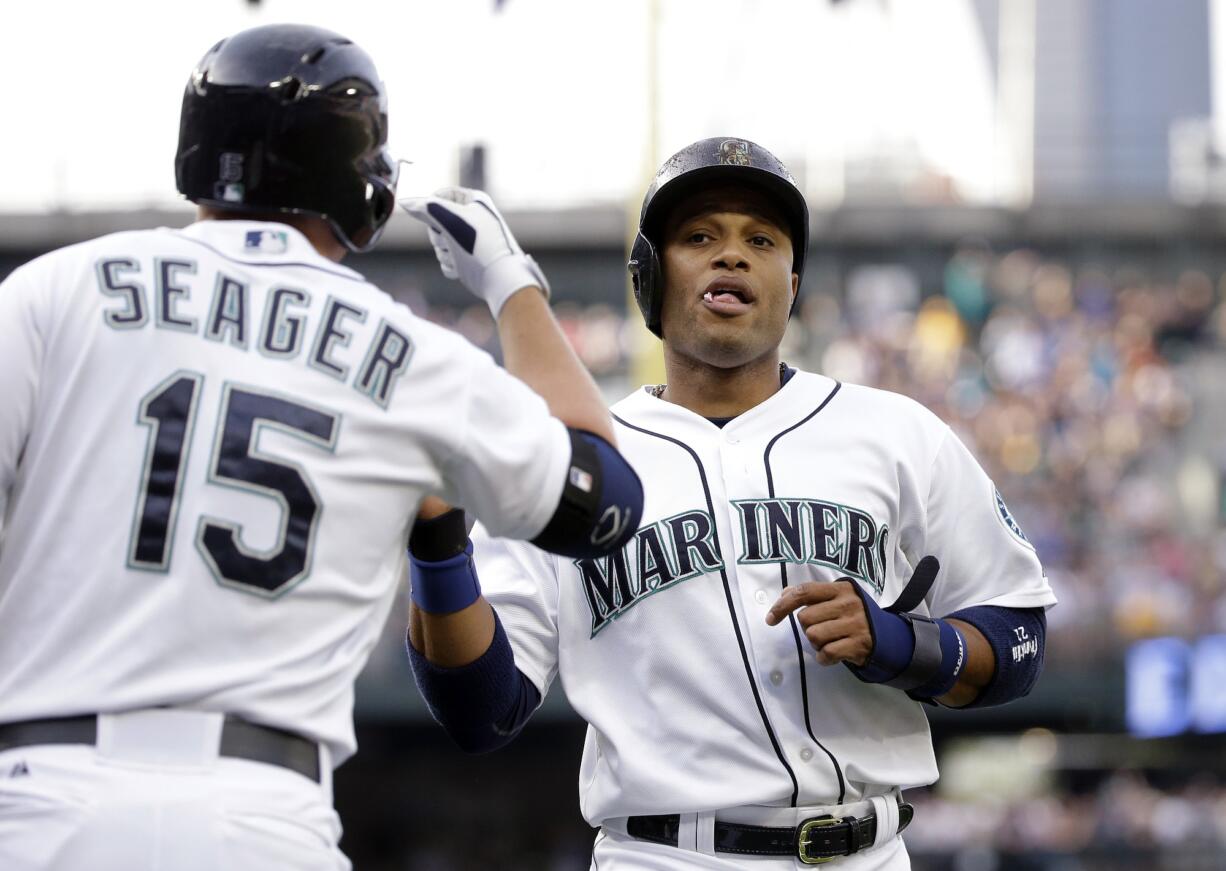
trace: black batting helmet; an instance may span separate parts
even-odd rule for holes
[[[398,163],[387,153],[387,98],[371,57],[348,39],[321,28],[284,24],[255,27],[218,42],[200,61],[187,84],[182,105],[180,135],[175,164],[177,189],[191,201],[217,208],[255,213],[312,215],[325,219],[343,244],[352,251],[367,251],[376,241],[393,210]]]
[[[662,338],[661,316],[663,285],[659,253],[663,220],[674,205],[697,188],[722,182],[733,182],[762,188],[778,205],[787,221],[793,247],[793,273],[802,277],[808,241],[808,207],[803,195],[786,167],[766,149],[748,140],[724,137],[714,137],[693,143],[675,154],[662,165],[644,197],[638,230],[628,263],[635,295],[648,329]]]

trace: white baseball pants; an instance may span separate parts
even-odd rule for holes
[[[0,867],[8,871],[307,871],[349,871],[350,863],[339,850],[340,824],[331,802],[330,765],[322,765],[323,785],[279,766],[217,756],[220,714],[201,714],[199,723],[177,710],[175,718],[159,723],[156,717],[114,716],[100,745],[48,745],[13,748],[0,754]]]
[[[721,853],[709,854],[638,840],[625,835],[603,831],[597,837],[590,871],[694,871],[698,869],[715,871],[793,871],[817,867],[831,871],[910,871],[911,864],[901,837],[896,837],[886,845],[850,856],[840,857],[819,866],[804,865],[798,859],[733,855]]]

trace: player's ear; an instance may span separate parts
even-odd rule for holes
[[[797,273],[793,272],[791,275],[791,301],[794,305],[799,287],[800,277]]]

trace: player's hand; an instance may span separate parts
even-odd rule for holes
[[[485,300],[496,319],[508,297],[526,287],[537,287],[548,297],[549,285],[539,266],[519,246],[499,211],[486,192],[462,187],[441,188],[433,196],[403,199],[399,203],[409,214],[427,225],[429,236],[444,275],[451,279],[457,279],[473,294]]]
[[[793,612],[800,627],[816,651],[816,658],[823,666],[846,662],[862,667],[873,650],[873,639],[863,604],[853,587],[855,582],[849,579],[841,579],[835,582],[809,582],[786,588],[765,617],[768,625],[777,625]]]

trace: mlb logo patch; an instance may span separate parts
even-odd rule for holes
[[[255,230],[246,232],[244,249],[248,252],[256,251],[271,254],[281,254],[286,252],[288,248],[288,235],[285,231]]]
[[[572,466],[569,471],[569,481],[571,485],[585,492],[591,492],[594,483],[591,474],[576,467]]]

